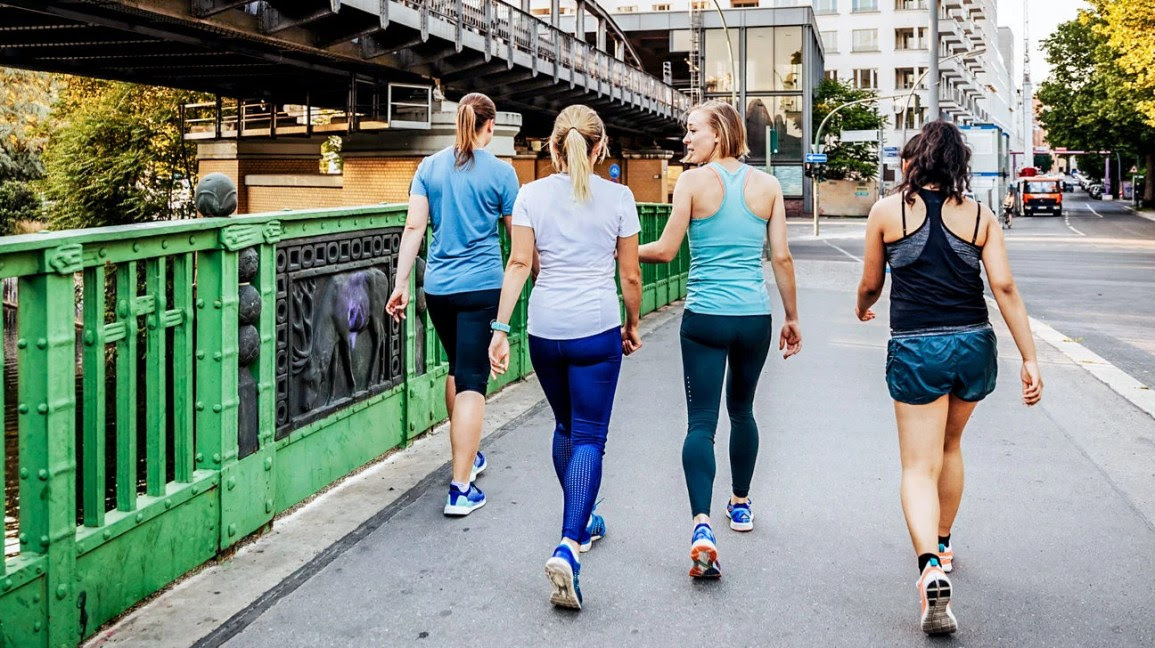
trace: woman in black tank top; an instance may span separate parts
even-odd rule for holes
[[[952,633],[958,626],[950,605],[952,585],[947,574],[955,565],[950,531],[962,497],[963,471],[960,443],[963,430],[977,403],[994,390],[997,369],[996,339],[989,322],[980,267],[985,268],[990,289],[1021,354],[1022,401],[1031,406],[1041,399],[1042,387],[1028,315],[1010,272],[1001,229],[989,211],[963,196],[969,185],[969,151],[957,126],[942,120],[929,123],[903,148],[904,178],[896,193],[879,201],[872,209],[867,226],[863,276],[858,291],[856,314],[864,322],[876,318],[871,306],[881,297],[887,264],[891,273],[890,312],[891,339],[888,344],[886,379],[894,403],[902,465],[901,500],[918,563],[921,629],[930,634]]]

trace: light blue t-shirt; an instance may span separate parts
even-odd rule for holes
[[[463,167],[456,167],[453,147],[449,147],[421,161],[411,185],[410,194],[428,198],[433,232],[425,276],[425,292],[436,295],[445,295],[478,290],[501,289],[503,272],[498,226],[501,217],[512,213],[519,186],[516,174],[512,166],[483,149],[474,149],[474,160]]]

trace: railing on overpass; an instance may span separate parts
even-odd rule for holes
[[[447,368],[419,296],[411,301],[405,327],[384,318],[380,305],[391,286],[405,213],[401,204],[169,222],[10,237],[0,244],[0,277],[18,280],[16,320],[0,364],[16,365],[17,397],[7,403],[17,422],[0,451],[0,482],[11,485],[0,507],[9,534],[19,539],[0,561],[0,646],[69,646],[93,634],[99,626],[269,523],[273,517],[389,450],[407,442],[445,417],[442,391]],[[689,256],[685,248],[672,264],[643,267],[643,313],[684,296]],[[493,385],[497,389],[531,371],[524,337],[526,300],[514,315],[511,370]],[[643,242],[658,238],[669,212],[668,205],[639,205]],[[370,305],[358,337],[326,335],[355,327],[342,309],[356,303]],[[344,365],[334,359],[344,340],[350,340]],[[80,331],[74,325],[77,302],[84,317]]]

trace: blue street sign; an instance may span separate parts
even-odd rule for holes
[[[805,162],[810,163],[827,163],[828,158],[827,154],[823,153],[810,153],[805,155]]]
[[[609,168],[609,175],[612,180],[618,180],[621,175],[621,167],[616,163],[612,163]]]

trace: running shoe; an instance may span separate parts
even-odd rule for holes
[[[592,511],[589,521],[582,535],[580,546],[580,553],[588,552],[592,547],[593,541],[603,538],[606,533],[606,526],[604,517]]]
[[[484,454],[478,451],[475,457],[475,460],[471,469],[470,480],[471,482],[476,480],[477,476],[483,472],[487,467],[487,462]]]
[[[720,566],[717,557],[717,551],[715,538],[711,528],[708,524],[702,523],[695,527],[692,538],[692,545],[690,554],[693,565],[688,574],[694,578],[717,578],[721,577]]]
[[[545,564],[545,570],[553,589],[549,600],[555,606],[581,610],[582,596],[579,585],[580,563],[577,559],[568,545],[561,543],[556,548],[552,556]]]
[[[955,633],[958,628],[957,621],[951,609],[952,586],[951,582],[944,572],[937,559],[931,559],[924,569],[917,583],[921,600],[921,628],[925,633],[933,635]]]
[[[444,510],[444,515],[462,517],[485,505],[486,501],[485,495],[479,488],[471,483],[467,491],[462,491],[456,486],[451,483]]]
[[[953,564],[954,556],[952,547],[948,544],[940,544],[938,546],[938,552],[942,570],[946,573],[951,573],[953,570]]]
[[[727,517],[730,519],[730,528],[736,531],[746,532],[753,530],[753,514],[750,507],[750,499],[743,503],[728,503],[726,510]]]

